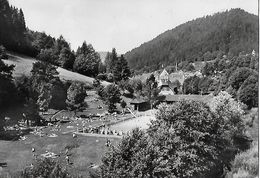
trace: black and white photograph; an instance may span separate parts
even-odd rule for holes
[[[259,0],[0,0],[0,178],[259,178]]]

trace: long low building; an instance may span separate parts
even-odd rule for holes
[[[160,100],[160,102],[165,102],[169,104],[180,101],[185,100],[199,101],[207,103],[209,103],[213,97],[213,95],[167,95],[163,96]]]
[[[131,109],[139,111],[144,111],[148,109],[150,109],[150,105],[148,101],[142,98],[134,98],[136,99],[132,99],[130,102],[130,105],[133,105],[133,108]]]

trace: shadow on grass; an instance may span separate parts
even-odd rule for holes
[[[20,137],[28,134],[33,130],[29,128],[28,129],[22,130],[12,130],[4,131],[0,131],[0,140],[11,141],[15,141],[20,139]]]
[[[0,167],[7,167],[7,163],[5,162],[0,162]]]

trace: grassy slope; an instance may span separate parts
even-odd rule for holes
[[[13,64],[15,65],[15,69],[12,76],[17,77],[24,75],[29,75],[33,65],[33,63],[37,61],[33,58],[25,56],[23,56],[15,54],[9,54],[9,59],[7,60],[2,60],[7,64]],[[59,75],[60,79],[64,80],[79,81],[93,84],[92,83],[94,79],[90,77],[85,76],[78,73],[72,72],[67,70],[60,67],[58,67],[57,70],[59,73]],[[110,83],[108,82],[103,81],[102,84],[106,86],[107,85]]]

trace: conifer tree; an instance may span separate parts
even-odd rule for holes
[[[107,52],[104,63],[105,63],[106,69],[106,73],[110,73],[110,66],[111,68],[110,64],[110,60],[111,56],[110,58],[111,54],[110,52]]]
[[[122,72],[121,70],[121,79],[126,80],[130,77],[131,73],[127,62],[123,55],[121,55],[120,60]]]
[[[76,111],[80,109],[84,104],[84,100],[86,96],[86,90],[83,84],[84,83],[82,83],[75,81],[70,86],[67,91],[67,98],[66,102],[70,110],[74,110],[76,116]]]
[[[59,56],[59,66],[60,66],[66,69],[71,69],[73,68],[74,60],[75,62],[75,57],[73,53],[71,52],[70,48],[66,47],[65,47],[61,49]]]
[[[103,96],[105,100],[105,102],[108,106],[108,111],[111,113],[115,111],[116,110],[116,106],[115,104],[120,102],[121,100],[120,96],[121,96],[119,88],[114,84],[111,84],[107,86],[104,90],[104,96]]]
[[[114,47],[112,50],[112,53],[108,53],[106,57],[105,62],[107,70],[107,73],[114,73],[115,67],[117,63],[117,55],[116,50]]]
[[[5,124],[4,116],[3,113],[4,109],[13,104],[14,97],[16,93],[15,85],[14,84],[12,80],[13,79],[12,74],[12,73],[14,69],[14,65],[9,65],[11,66],[6,65],[0,58],[0,131],[2,130]]]
[[[100,58],[99,54],[96,52],[91,44],[87,45],[85,41],[84,41],[81,47],[79,47],[76,53],[76,58],[73,66],[73,70],[84,75],[89,76],[96,77],[94,76],[98,75],[99,65],[101,61]]]
[[[113,75],[115,83],[116,82],[118,82],[122,80],[122,75],[121,77],[122,73],[122,64],[120,59],[117,59],[114,66],[113,71]]]
[[[31,80],[31,85],[32,89],[36,94],[36,99],[40,110],[44,111],[51,107],[52,105],[52,108],[59,108],[65,107],[66,94],[64,96],[65,88],[57,75],[58,75],[58,73],[55,67],[50,64],[41,62],[36,62],[33,66],[33,68],[31,72],[32,75]]]

